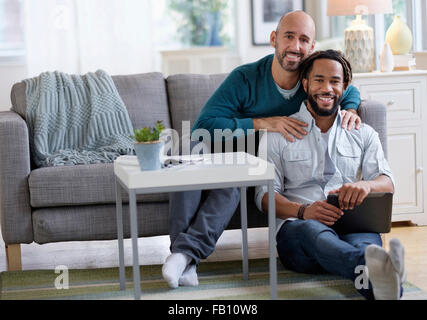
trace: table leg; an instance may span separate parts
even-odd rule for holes
[[[132,244],[133,266],[133,275],[134,295],[136,300],[140,300],[141,296],[140,281],[140,277],[138,249],[138,228],[137,215],[136,200],[136,196],[135,191],[131,190],[129,193],[130,218],[131,230]]]
[[[241,187],[240,190],[241,197],[240,204],[241,223],[242,239],[242,253],[243,263],[242,267],[243,271],[243,278],[244,280],[248,280],[248,243],[247,220],[247,188],[245,187]]]
[[[122,204],[122,194],[121,192],[122,188],[116,177],[116,211],[117,227],[118,239],[119,259],[119,263],[120,285],[120,290],[125,290],[125,277],[124,254],[123,225]]]
[[[268,182],[268,213],[269,235],[269,255],[270,277],[270,291],[271,299],[277,299],[277,275],[276,252],[276,221],[275,198],[273,184],[273,182]]]

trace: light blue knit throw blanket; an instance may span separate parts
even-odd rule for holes
[[[30,147],[35,164],[39,167],[113,162],[120,155],[133,154],[133,142],[130,137],[133,133],[132,125],[124,103],[120,97],[112,79],[106,72],[99,70],[94,73],[88,73],[82,76],[65,74],[60,72],[46,72],[35,78],[25,80],[27,105],[26,118],[29,129]]]

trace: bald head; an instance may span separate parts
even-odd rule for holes
[[[299,65],[307,56],[311,54],[314,49],[315,43],[315,25],[313,20],[310,15],[302,11],[294,11],[284,15],[281,19],[276,30],[271,33],[270,38],[270,45],[275,48],[275,62],[273,62],[273,68],[280,65],[282,69],[289,72],[297,72]]]
[[[296,28],[299,30],[304,30],[311,39],[315,39],[315,25],[314,21],[310,15],[303,11],[293,11],[283,15],[279,21],[277,27],[276,32],[279,32],[284,26],[287,27]]]

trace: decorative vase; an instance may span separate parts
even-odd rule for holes
[[[352,22],[351,26],[345,29],[345,55],[351,64],[354,73],[367,72],[371,72],[374,68],[374,37],[373,28],[369,27],[358,15],[357,18]]]
[[[404,21],[402,21],[401,16],[397,15],[388,29],[386,33],[386,42],[390,44],[390,47],[393,55],[403,55],[409,53],[412,46],[412,33],[411,31]]]
[[[142,170],[158,170],[162,167],[161,163],[163,158],[164,146],[164,141],[157,140],[152,142],[135,142],[134,144],[135,152],[137,156],[141,171]]]
[[[394,66],[394,58],[389,44],[385,43],[383,47],[382,51],[380,55],[380,71],[383,72],[390,72],[393,70]]]

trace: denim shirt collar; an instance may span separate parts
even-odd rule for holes
[[[308,110],[306,103],[306,101],[303,101],[301,105],[300,109],[296,114],[295,112],[294,117],[308,124],[309,125],[305,128],[307,132],[310,132],[315,124],[315,120],[311,114]],[[340,111],[341,111],[341,108],[339,107],[335,120],[331,128],[331,132],[333,136],[335,129],[336,128],[341,124],[342,119]]]

